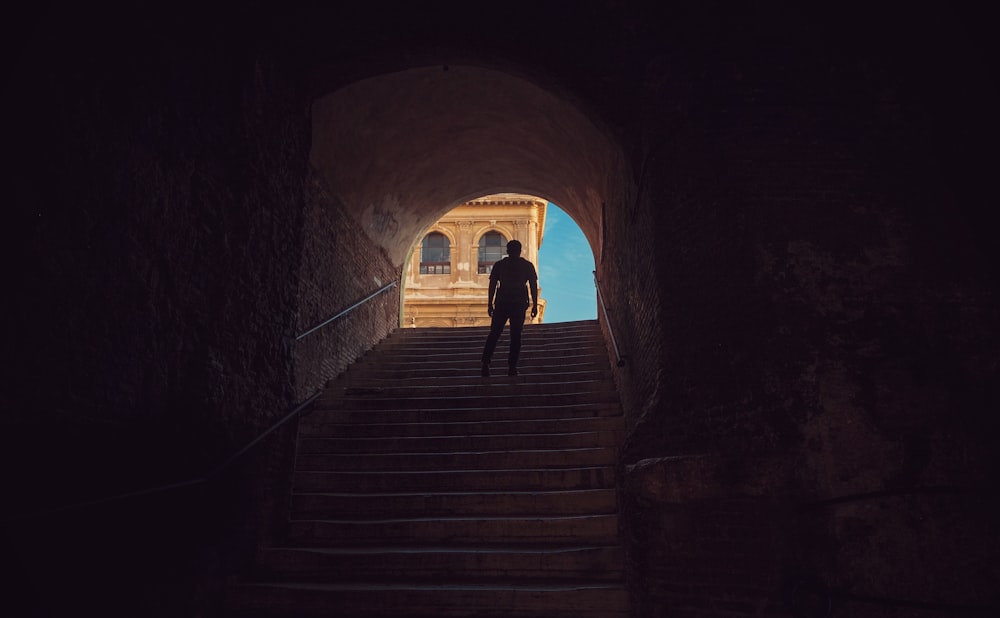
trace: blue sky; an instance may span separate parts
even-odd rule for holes
[[[545,323],[596,319],[596,295],[593,278],[594,256],[580,228],[564,211],[550,202],[547,207],[543,242],[539,250],[538,265],[539,285],[541,289],[541,297],[547,301],[544,318]]]

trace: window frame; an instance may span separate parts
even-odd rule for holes
[[[418,270],[420,275],[451,275],[451,239],[446,235],[438,231],[430,231],[421,241],[419,266]],[[430,260],[425,260],[425,252],[429,249],[441,250],[441,255],[436,256],[432,254],[431,257],[438,257],[442,259]],[[438,247],[429,246],[429,242],[432,238],[436,240],[437,236],[442,239],[442,246]]]
[[[508,240],[503,233],[496,229],[492,229],[481,235],[477,244],[477,273],[481,275],[484,274],[490,274],[493,265],[506,254],[506,245]],[[499,237],[500,241],[499,245],[494,245],[484,244],[487,238],[494,235]],[[485,253],[494,246],[499,247],[499,257],[493,260],[488,253]]]

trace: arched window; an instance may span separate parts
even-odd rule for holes
[[[437,232],[433,232],[424,237],[422,242],[419,274],[450,274],[450,244],[448,238],[442,234]]]
[[[497,232],[491,231],[481,237],[479,241],[478,256],[478,274],[489,274],[494,263],[503,258],[505,253],[506,240],[504,236]]]

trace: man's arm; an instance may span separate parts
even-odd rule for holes
[[[492,318],[494,311],[494,299],[497,286],[498,280],[491,276],[489,281],[488,302],[488,315]]]
[[[532,302],[531,318],[537,317],[538,309],[538,293],[537,278],[533,278],[529,280],[529,285]]]

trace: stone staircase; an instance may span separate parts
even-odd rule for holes
[[[619,618],[628,616],[628,598],[623,582],[624,558],[619,539],[614,466],[623,428],[618,400],[598,323],[584,322],[525,326],[519,377],[506,377],[506,332],[494,356],[495,377],[481,378],[478,367],[486,328],[397,330],[328,386],[316,409],[301,421],[286,544],[261,551],[252,578],[230,588],[226,604],[228,616],[422,617]]]

